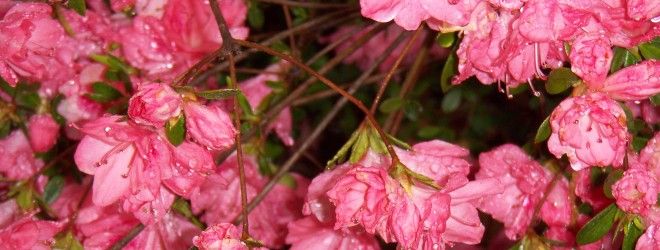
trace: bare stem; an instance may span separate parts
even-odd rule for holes
[[[146,228],[143,224],[137,224],[131,231],[125,235],[110,248],[110,250],[119,250],[121,249],[129,243],[141,232]]]
[[[373,102],[370,111],[372,114],[375,113],[376,109],[381,98],[390,81],[396,70],[400,64],[407,54],[407,53],[423,30],[423,26],[420,26],[416,31],[404,48],[403,50],[393,65],[383,81]]]

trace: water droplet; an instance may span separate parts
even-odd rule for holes
[[[439,244],[436,243],[432,245],[432,248],[435,249],[439,249]]]
[[[128,173],[123,173],[125,174],[121,174],[122,179],[123,178],[127,178],[128,177]]]
[[[597,143],[602,143],[603,142],[601,138],[598,138],[597,141]]]
[[[111,130],[111,128],[109,127],[105,127],[104,131],[107,133],[109,133]]]
[[[159,212],[155,209],[152,209],[151,211],[153,215],[157,215],[158,213]]]
[[[573,120],[575,121],[572,123],[577,124],[580,122],[578,120]]]

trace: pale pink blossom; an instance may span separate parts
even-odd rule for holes
[[[128,115],[138,123],[152,126],[161,127],[171,118],[178,116],[181,112],[182,106],[182,97],[168,85],[161,83],[147,83],[139,86],[138,90],[130,99],[129,104]]]
[[[639,160],[640,164],[643,164],[650,173],[655,179],[660,181],[660,131],[654,135],[654,137],[647,143],[646,147],[641,150],[639,156]],[[629,159],[632,158],[634,157],[629,157]]]
[[[199,234],[201,230],[184,217],[176,215],[170,212],[164,215],[161,219],[147,227],[142,232],[126,245],[124,249],[134,250],[149,249],[162,249],[169,250],[186,249],[190,247],[194,237]]]
[[[186,126],[188,135],[200,144],[209,148],[216,150],[226,150],[234,144],[234,138],[237,132],[228,113],[222,109],[216,106],[206,106],[193,101],[185,101],[183,104],[184,113],[186,118]]]
[[[584,81],[591,88],[600,84],[605,80],[609,71],[614,55],[609,38],[602,34],[596,33],[579,35],[572,44],[569,57],[571,62],[571,68],[574,73]]]
[[[240,234],[235,225],[228,223],[220,223],[209,227],[199,235],[193,238],[193,243],[201,250],[246,250],[250,249],[265,250],[266,248],[262,247],[250,248],[240,240]]]
[[[20,209],[16,201],[16,199],[8,199],[0,204],[0,228],[5,228],[7,227],[15,221],[19,219],[20,216],[19,211]]]
[[[599,87],[595,88],[589,87],[596,91],[604,93],[612,99],[620,101],[634,101],[646,99],[660,93],[660,61],[652,60],[647,60],[638,64],[621,69],[606,79]]]
[[[533,212],[538,205],[552,180],[553,174],[548,170],[542,167],[517,146],[510,144],[505,144],[479,156],[480,170],[476,175],[477,180],[485,178],[498,178],[504,187],[504,193],[486,196],[479,200],[478,205],[479,209],[493,216],[493,218],[504,223],[506,235],[509,239],[516,240],[523,236],[531,223]],[[565,179],[561,179],[555,185],[547,200],[541,208],[540,216],[549,226],[566,226],[570,223],[571,205],[568,199],[568,184]],[[507,204],[520,204],[513,207]]]
[[[627,0],[625,5],[626,5],[627,16],[637,21],[651,20],[655,18],[657,19],[660,15],[660,2],[651,0]]]
[[[285,80],[278,74],[268,73],[264,73],[238,84],[243,93],[253,109],[257,109],[268,95],[272,94],[273,90],[267,85],[268,80],[276,82]],[[292,125],[292,117],[290,108],[287,107],[280,112],[268,128],[268,130],[274,130],[280,140],[287,146],[292,146],[294,142],[291,135]],[[284,73],[288,71],[290,65],[286,62],[282,62],[270,66],[265,69],[266,72]]]
[[[616,200],[617,206],[626,212],[635,213],[645,215],[648,209],[656,203],[658,198],[658,182],[645,170],[632,168],[625,171],[623,177],[616,182],[612,187],[612,194]]]
[[[627,130],[625,113],[618,103],[608,98],[604,93],[589,93],[583,96],[566,98],[553,112],[550,118],[550,124],[552,128],[552,133],[548,142],[548,149],[558,158],[566,154],[574,170],[580,170],[589,166],[597,166],[604,167],[610,165],[617,167],[622,166],[629,137]]]
[[[15,179],[26,179],[37,173],[44,165],[42,159],[36,158],[28,140],[22,130],[15,130],[9,134],[6,138],[0,140],[0,157],[3,163],[0,166],[0,173],[8,178]]]
[[[0,241],[5,248],[10,249],[15,249],[19,250],[26,249],[51,249],[51,245],[54,241],[53,237],[66,226],[66,221],[57,222],[40,220],[34,217],[36,211],[25,215],[6,227],[0,229]]]
[[[642,250],[649,249],[660,249],[660,226],[656,225],[651,225],[646,229],[645,233],[638,238],[635,248],[636,249]]]
[[[32,116],[29,120],[27,125],[29,133],[30,139],[30,143],[34,151],[38,153],[42,153],[48,151],[56,142],[59,135],[59,126],[52,117],[48,114],[38,114]]]
[[[288,229],[289,233],[286,238],[286,243],[291,245],[291,250],[321,250],[325,249],[348,250],[358,249],[369,250],[376,250],[380,248],[375,236],[366,232],[360,227],[354,227],[342,228],[335,230],[333,228],[333,223],[325,223],[321,222],[314,216],[307,216],[302,219],[288,223]]]

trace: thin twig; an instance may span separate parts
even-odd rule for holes
[[[268,193],[289,170],[293,165],[313,143],[334,118],[347,102],[348,98],[344,96],[337,102],[331,110],[317,126],[315,129],[294,153],[278,170],[271,179],[253,199],[248,206],[249,211],[255,208],[265,197]],[[376,60],[374,64],[369,67],[355,82],[348,91],[349,95],[355,93],[369,77],[387,57],[404,39],[406,33],[402,33]],[[239,217],[234,220],[234,222],[241,221],[243,217]]]
[[[387,75],[383,81],[373,102],[370,111],[371,113],[375,113],[376,109],[381,98],[390,81],[396,70],[400,64],[407,54],[407,53],[423,30],[423,26],[420,26],[416,31],[404,48],[403,50],[391,68]]]
[[[140,224],[136,225],[130,232],[125,235],[113,245],[110,249],[111,250],[120,250],[129,243],[141,232],[145,229],[144,225],[140,223]]]

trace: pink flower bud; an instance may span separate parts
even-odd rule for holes
[[[205,106],[198,103],[189,101],[184,103],[183,107],[186,118],[186,124],[188,135],[204,146],[217,150],[224,150],[232,146],[234,142],[234,138],[237,132],[232,123],[230,116],[223,110],[216,106]]]
[[[56,143],[59,132],[59,126],[52,117],[48,114],[39,114],[31,117],[28,123],[28,129],[30,137],[30,143],[32,147],[35,152],[40,153],[48,151]]]
[[[550,123],[552,127],[552,133],[548,142],[549,151],[559,158],[564,154],[566,154],[574,170],[580,170],[589,166],[597,166],[604,167],[610,165],[617,167],[622,166],[629,137],[626,124],[626,119],[624,111],[617,103],[601,93],[593,93],[582,96],[567,98],[554,110],[550,118]]]
[[[636,245],[636,249],[660,249],[660,226],[656,225],[652,225],[647,228],[645,233],[638,239]]]
[[[655,95],[660,92],[660,61],[654,60],[646,60],[636,65],[630,66],[622,69],[607,78],[600,88],[594,89],[606,94],[612,99],[620,101],[628,101],[643,100]]]
[[[172,89],[169,85],[161,83],[150,83],[140,85],[136,94],[131,97],[129,104],[128,115],[138,123],[154,126],[160,128],[171,118],[179,115],[182,107],[182,99],[180,95]]]
[[[573,43],[571,48],[569,57],[571,62],[571,68],[574,73],[585,81],[586,84],[592,89],[598,89],[600,84],[605,80],[610,69],[610,66],[614,55],[609,38],[602,34],[596,33],[592,33],[590,34],[583,34],[577,37]]]
[[[646,214],[647,210],[657,202],[658,188],[657,181],[649,175],[648,171],[639,169],[630,169],[625,172],[623,177],[612,186],[612,194],[616,200],[618,207],[627,212],[642,214]]]

